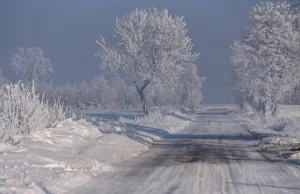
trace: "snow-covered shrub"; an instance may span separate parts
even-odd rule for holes
[[[157,124],[164,123],[165,119],[165,115],[161,110],[160,108],[156,107],[152,108],[151,109],[148,115],[143,117],[138,117],[133,120],[131,119],[120,118],[119,121],[122,123],[127,123],[125,122],[132,123],[142,125],[153,125]]]
[[[152,124],[163,123],[165,119],[165,114],[163,112],[158,109],[158,110],[152,111],[145,117],[139,119],[141,119],[141,123],[144,124]]]
[[[157,110],[155,109],[157,109],[164,114],[169,114],[173,113],[179,109],[181,108],[179,106],[169,105],[161,105],[163,106],[158,106],[152,107],[150,108],[150,112],[154,110],[156,112]]]
[[[292,120],[291,120],[287,118],[271,118],[267,120],[267,126],[271,129],[277,131],[283,131],[289,124],[293,123]]]
[[[257,114],[257,113],[254,107],[250,104],[246,102],[241,103],[243,104],[237,104],[238,109],[237,112],[242,114],[249,115]]]
[[[288,134],[289,138],[290,137],[300,138],[300,123],[299,119],[295,119],[293,120],[286,126],[285,127],[283,130],[283,132]]]
[[[105,78],[104,76],[99,76],[94,78],[89,82],[84,82],[79,85],[72,85],[68,84],[61,86],[53,86],[45,84],[37,84],[37,94],[45,94],[44,99],[49,100],[49,103],[52,104],[59,98],[61,102],[63,102],[65,106],[73,110],[78,109],[89,109],[106,110],[117,109],[117,110],[130,108],[138,106],[138,95],[135,90],[132,86],[128,86],[124,81],[118,77]]]
[[[51,126],[54,126],[58,123],[56,122],[62,121],[66,119],[67,108],[64,107],[64,103],[62,102],[58,99],[55,101],[54,101],[53,105],[49,106],[49,109],[50,113],[49,111],[50,115],[49,113],[50,118],[49,122]]]
[[[57,101],[54,106],[48,105],[48,102],[43,100],[43,96],[41,100],[39,95],[35,93],[35,89],[34,85],[30,88],[19,82],[16,84],[9,84],[3,85],[0,89],[0,139],[6,141],[12,140],[15,135],[20,134],[29,133],[33,131],[45,128],[51,126],[56,120],[60,120],[64,119],[64,113],[63,106]]]
[[[66,116],[67,118],[71,118],[73,120],[79,120],[84,118],[84,114],[78,109],[69,107],[66,112]]]
[[[59,98],[61,102],[63,102],[65,107],[73,110],[77,109],[82,110],[82,109],[97,110],[121,110],[139,107],[140,103],[139,95],[134,86],[127,84],[124,80],[117,76],[108,78],[103,76],[96,76],[89,82],[84,82],[79,85],[74,85],[66,84],[62,86],[55,86],[47,84],[36,84],[36,93],[40,94],[44,94],[44,99],[48,100],[51,105]],[[203,100],[201,90],[203,79],[194,75],[194,78],[182,78],[185,82],[180,83],[180,87],[174,87],[167,90],[159,89],[155,88],[150,84],[148,89],[145,93],[147,97],[148,107],[160,107],[161,111],[169,113],[171,111],[177,110],[181,107],[192,109],[198,109]],[[176,82],[180,82],[179,78]]]
[[[285,130],[285,128],[293,124],[293,122],[292,120],[288,118],[278,117],[274,117],[270,116],[266,117],[262,112],[257,112],[249,116],[252,118],[250,118],[251,124],[259,126],[263,126],[271,130],[281,132]]]
[[[266,124],[266,120],[262,112],[255,112],[251,117],[251,124],[257,125]]]

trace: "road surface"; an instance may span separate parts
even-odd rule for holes
[[[179,134],[168,135],[162,140],[154,144],[150,151],[145,153],[133,161],[121,165],[112,173],[103,174],[83,186],[72,191],[72,193],[134,194],[187,194],[191,193],[200,194],[226,193],[257,194],[262,193],[267,194],[300,193],[300,181],[299,170],[283,162],[279,161],[270,160],[265,154],[258,151],[257,141],[251,137],[236,118],[225,109],[218,109],[214,108],[200,114],[197,120]]]

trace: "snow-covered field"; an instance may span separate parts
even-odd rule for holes
[[[275,130],[273,127],[281,124],[280,120],[276,122],[264,124],[253,120],[253,115],[240,116],[234,112],[235,107],[231,105],[203,105],[200,112],[196,114],[184,109],[164,116],[159,113],[153,113],[149,118],[143,118],[141,112],[137,110],[108,112],[90,111],[84,112],[84,119],[74,121],[70,119],[58,123],[55,127],[34,132],[28,135],[16,137],[13,144],[0,143],[0,193],[68,193],[79,187],[83,188],[87,184],[99,179],[99,177],[117,172],[122,165],[129,162],[134,158],[148,151],[151,147],[155,148],[167,139],[163,137],[174,138],[186,133],[190,130],[195,130],[203,139],[218,137],[224,132],[226,124],[226,134],[238,134],[247,137],[247,131],[261,139],[261,149],[271,153],[277,153],[277,157],[296,163],[300,161],[299,147],[300,147],[299,131],[295,123],[300,117],[300,106],[280,106],[279,117],[290,118],[291,124],[282,130]],[[234,120],[229,122],[221,115],[227,115]],[[237,122],[248,130],[243,130],[237,127]],[[222,137],[231,139],[231,135]]]
[[[114,171],[117,165],[133,158],[148,150],[148,146],[157,139],[159,139],[166,134],[178,132],[188,125],[195,116],[187,111],[178,111],[171,115],[166,115],[158,122],[153,121],[158,118],[147,119],[133,119],[134,115],[139,115],[140,113],[136,111],[116,113],[99,113],[95,112],[87,114],[87,119],[83,119],[75,121],[69,119],[59,123],[55,127],[34,132],[28,135],[17,137],[13,144],[0,143],[0,193],[64,193],[91,180],[96,176],[101,176],[101,173],[106,172]],[[128,116],[124,119],[124,114]],[[122,119],[118,118],[122,115]]]
[[[300,105],[282,105],[279,107],[278,118],[267,122],[261,122],[255,115],[251,114],[244,115],[239,117],[249,122],[243,126],[246,127],[248,131],[261,140],[261,148],[264,150],[275,153],[277,156],[295,164],[300,164],[300,110]]]

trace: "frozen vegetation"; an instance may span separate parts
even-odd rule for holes
[[[193,47],[192,41],[187,34],[186,23],[182,17],[170,15],[167,9],[159,10],[155,8],[151,10],[136,9],[116,21],[116,33],[120,36],[115,46],[100,36],[96,42],[99,47],[97,54],[101,60],[101,68],[107,70],[102,74],[78,85],[67,83],[61,86],[51,84],[51,77],[54,70],[50,59],[46,57],[44,51],[38,47],[20,47],[17,53],[13,54],[10,65],[20,80],[13,84],[0,72],[0,193],[64,193],[82,185],[98,176],[102,173],[114,171],[115,167],[137,156],[146,151],[157,141],[170,134],[177,133],[189,125],[196,116],[191,110],[198,110],[202,102],[202,84],[204,78],[199,77],[195,63],[199,54],[192,51]],[[121,72],[126,76],[116,76],[112,71]],[[142,105],[143,111],[140,111]]]
[[[250,9],[250,23],[246,29],[246,33],[242,40],[235,41],[232,46],[231,67],[228,78],[235,97],[235,103],[243,117],[252,124],[245,125],[253,135],[259,138],[263,138],[263,147],[274,151],[288,159],[290,157],[294,159],[299,151],[300,144],[299,117],[299,107],[290,105],[285,107],[283,104],[298,104],[299,100],[299,86],[300,78],[299,63],[300,39],[298,2],[290,4],[289,2],[264,2]]]
[[[0,89],[0,140],[9,141],[14,141],[14,136],[28,133],[49,127],[55,125],[57,121],[65,120],[65,111],[62,105],[59,101],[55,101],[53,105],[49,105],[47,100],[35,93],[35,86],[30,87],[26,86],[19,82],[16,84],[9,84],[3,85]]]
[[[19,135],[15,140],[13,144],[5,143],[0,143],[0,160],[1,164],[0,171],[0,193],[63,193],[82,185],[105,172],[112,172],[118,165],[135,157],[148,150],[148,146],[155,140],[162,138],[165,134],[179,132],[191,122],[180,119],[180,115],[192,119],[196,116],[177,111],[174,115],[160,116],[151,115],[146,118],[134,119],[135,115],[141,114],[141,111],[120,111],[113,113],[90,111],[85,111],[86,119],[76,120],[69,119],[59,122],[53,127],[34,131],[26,135]],[[127,115],[127,119],[122,119],[122,115]]]
[[[116,19],[112,42],[101,36],[96,41],[98,48],[96,55],[103,71],[100,75],[78,84],[66,84],[59,86],[51,84],[51,76],[54,71],[50,59],[44,56],[44,51],[37,47],[22,47],[12,56],[10,65],[21,80],[13,83],[0,72],[0,193],[73,193],[77,188],[98,191],[100,178],[112,176],[112,180],[118,187],[111,185],[110,180],[103,181],[105,193],[116,191],[125,185],[128,192],[157,191],[164,182],[156,183],[160,179],[168,183],[161,187],[169,194],[178,189],[183,193],[186,187],[197,194],[208,184],[210,191],[227,192],[240,191],[236,185],[243,184],[248,186],[241,193],[252,193],[268,191],[275,189],[299,191],[300,189],[293,187],[297,181],[294,169],[273,162],[278,158],[300,165],[300,106],[298,106],[300,97],[300,39],[298,2],[273,2],[264,2],[252,7],[249,17],[250,21],[243,39],[233,42],[230,69],[227,77],[234,96],[233,105],[203,105],[202,86],[205,78],[199,76],[195,63],[200,54],[193,51],[192,39],[188,35],[187,25],[183,17],[170,15],[167,9],[136,9]],[[259,174],[265,165],[275,178]],[[132,185],[130,181],[145,181],[148,185]],[[290,184],[290,187],[267,185],[270,184]],[[194,179],[202,183],[202,187],[194,186]],[[212,179],[217,179],[221,186],[214,186]],[[293,177],[292,181],[286,183],[284,177]],[[247,183],[235,183],[234,179],[240,179]],[[261,181],[251,186],[248,181]],[[124,180],[124,173],[132,178]],[[138,157],[133,165],[127,164]],[[129,169],[122,169],[122,164]],[[186,169],[193,173],[186,174]],[[255,185],[254,189],[248,187]]]

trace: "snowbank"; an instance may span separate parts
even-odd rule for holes
[[[138,118],[132,115],[138,115],[139,113],[135,111],[128,111],[123,114],[123,119],[116,115],[119,113],[100,114],[95,112],[87,118],[91,121],[83,120],[74,121],[70,119],[60,122],[55,127],[37,131],[27,135],[15,138],[14,144],[0,143],[0,180],[0,193],[62,193],[67,192],[91,180],[96,176],[113,171],[118,165],[139,155],[148,150],[150,145],[154,142],[171,133],[177,133],[187,126],[192,120],[196,118],[196,115],[186,110],[181,110],[169,115],[155,115],[158,117]]]
[[[294,163],[300,164],[300,159],[299,155],[300,151],[300,106],[296,105],[281,105],[279,108],[278,118],[265,121],[261,121],[257,115],[243,115],[242,117],[249,122],[243,126],[256,138],[261,140],[260,146],[263,151],[267,151],[268,153],[272,153],[281,158]]]
[[[72,119],[68,119],[64,121],[57,124],[55,128],[53,128],[41,130],[31,134],[29,138],[34,141],[38,141],[61,147],[71,147],[75,145],[73,144],[83,144],[92,140],[99,139],[102,135],[102,134],[96,126],[85,120],[73,121]]]
[[[59,123],[55,127],[38,131],[28,135],[20,137],[18,141],[13,145],[2,143],[0,145],[0,193],[62,193],[74,188],[90,180],[94,177],[104,172],[114,171],[113,164],[122,162],[131,158],[135,157],[148,149],[146,146],[120,135],[114,134],[105,135],[101,133],[98,127],[85,120],[74,121],[70,119]]]

